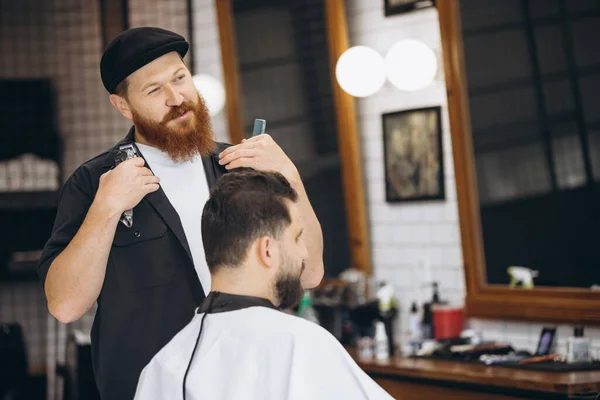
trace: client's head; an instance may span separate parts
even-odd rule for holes
[[[280,173],[252,171],[226,173],[212,188],[210,197],[203,210],[202,223],[202,235],[207,263],[212,277],[212,290],[247,295],[265,297],[281,308],[288,308],[296,305],[302,296],[301,276],[305,268],[304,263],[307,256],[307,249],[303,240],[304,223],[297,202],[297,193]]]

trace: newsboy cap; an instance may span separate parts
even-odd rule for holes
[[[177,51],[183,59],[189,48],[189,44],[183,36],[164,29],[153,27],[139,27],[129,29],[120,33],[107,47],[102,57],[100,65],[102,82],[109,93],[114,94],[117,85],[134,72],[159,57],[173,51]]]

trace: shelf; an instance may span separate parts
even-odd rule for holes
[[[36,271],[12,272],[4,271],[0,271],[0,283],[7,282],[26,282],[39,281],[39,277]]]
[[[7,210],[47,209],[56,208],[58,201],[58,191],[34,191],[30,192],[0,192],[0,211]]]
[[[7,265],[0,266],[0,282],[11,281],[35,281],[39,279],[37,272],[37,267],[41,254],[41,250],[37,251],[27,251],[14,253]]]

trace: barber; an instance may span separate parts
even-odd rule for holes
[[[310,253],[303,283],[304,288],[316,287],[323,276],[321,228],[308,199],[296,167],[269,135],[260,135],[233,146],[215,142],[206,105],[194,86],[190,72],[182,60],[190,46],[182,36],[159,28],[144,27],[131,29],[122,33],[107,47],[100,64],[101,77],[112,105],[134,124],[126,137],[114,147],[81,165],[62,186],[57,214],[51,237],[44,248],[38,268],[44,287],[50,313],[64,324],[80,318],[97,302],[97,310],[91,334],[94,373],[101,397],[106,400],[129,400],[133,398],[140,372],[156,353],[189,322],[211,286],[201,238],[201,214],[211,186],[229,169],[248,168],[281,172],[291,183],[299,194],[299,203],[306,226],[305,240]],[[124,218],[124,211],[133,209],[132,219]],[[128,151],[135,158],[127,159]]]

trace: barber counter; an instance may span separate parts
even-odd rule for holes
[[[560,372],[544,372],[515,369],[498,366],[487,366],[474,363],[402,357],[397,357],[387,361],[366,361],[358,359],[354,350],[349,348],[350,353],[355,359],[363,370],[391,395],[397,400],[414,400],[449,399],[464,400],[475,399],[496,400],[519,399],[595,399],[600,389],[600,371]]]

